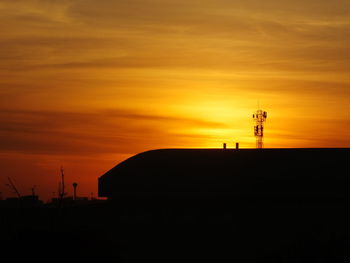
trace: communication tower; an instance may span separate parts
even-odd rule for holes
[[[263,146],[264,127],[264,123],[266,122],[267,116],[267,112],[259,109],[253,114],[253,118],[255,123],[254,128],[254,134],[256,138],[256,148],[261,149],[262,149],[264,145]]]

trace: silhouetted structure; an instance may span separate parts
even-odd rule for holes
[[[8,182],[10,183],[6,184],[13,192],[14,193],[15,193],[20,200],[21,196],[21,195],[17,188],[10,177],[8,177]]]
[[[66,195],[65,190],[65,185],[64,174],[64,170],[62,166],[61,169],[61,180],[59,184],[58,191],[59,197],[62,201],[65,196]]]
[[[350,149],[225,149],[157,150],[138,154],[119,164],[99,179],[99,195],[109,197],[109,201],[91,200],[73,201],[72,197],[65,197],[62,205],[47,204],[42,207],[18,209],[3,207],[0,212],[0,246],[6,253],[11,255],[19,252],[28,257],[47,261],[47,253],[62,261],[68,259],[122,262],[262,262],[271,263],[350,262],[350,216],[349,212],[350,194],[350,179],[347,172]],[[58,195],[55,202],[60,203]]]
[[[224,151],[217,149],[169,149],[149,151],[136,155],[121,163],[99,178],[99,196],[111,199],[124,200],[138,199],[142,200],[149,199],[157,200],[204,199],[227,201],[236,198],[251,198],[255,199],[264,198],[338,198],[350,196],[349,186],[350,177],[345,175],[350,154],[350,149],[265,149],[261,150],[249,149],[228,149]]]
[[[88,203],[90,201],[88,197],[81,197],[75,196],[77,197],[71,196],[67,196],[62,199],[60,198],[52,198],[51,200],[51,204],[56,205],[68,206],[72,205]]]
[[[74,183],[72,184],[74,193],[73,194],[73,199],[76,200],[77,198],[77,192],[76,192],[78,184],[76,183]]]
[[[29,196],[12,197],[4,199],[1,204],[3,207],[16,208],[23,207],[27,208],[38,207],[43,205],[43,203],[39,198],[37,195],[27,195]]]
[[[254,134],[256,138],[256,148],[261,149],[264,147],[263,141],[264,133],[264,124],[266,121],[267,116],[267,112],[259,109],[259,111],[258,109],[254,115],[253,113],[253,118],[255,122],[254,130]]]
[[[34,185],[31,189],[32,195],[33,197],[36,196],[35,192],[36,186]]]

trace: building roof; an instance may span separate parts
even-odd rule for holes
[[[99,178],[99,195],[105,197],[120,196],[166,196],[181,195],[188,196],[215,195],[238,196],[330,196],[348,196],[350,181],[347,170],[347,165],[350,155],[350,149],[346,148],[338,149],[233,149],[172,149],[154,150],[138,154],[122,162]]]

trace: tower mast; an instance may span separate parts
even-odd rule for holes
[[[62,166],[61,169],[61,181],[59,185],[59,196],[62,201],[66,193],[65,192],[65,187],[64,174],[64,170]]]
[[[254,134],[256,138],[256,148],[258,149],[262,149],[264,146],[263,142],[264,132],[264,125],[266,121],[267,117],[267,112],[260,109],[258,109],[253,115],[254,123],[255,121],[254,130]]]

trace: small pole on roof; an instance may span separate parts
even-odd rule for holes
[[[239,142],[236,142],[236,148],[238,151],[239,147]]]
[[[75,182],[72,184],[73,188],[73,200],[76,201],[77,199],[77,188],[78,184]]]

